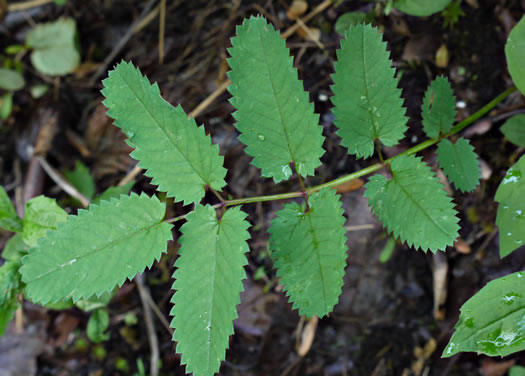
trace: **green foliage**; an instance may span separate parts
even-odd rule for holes
[[[461,0],[454,0],[443,10],[442,15],[444,19],[443,24],[444,28],[452,29],[458,21],[460,17],[465,16],[465,14],[461,8]]]
[[[75,20],[68,18],[62,18],[57,21],[43,24],[39,24],[27,34],[26,42],[33,50],[31,57],[31,61],[35,68],[41,72],[48,75],[55,76],[65,75],[72,72],[80,63],[80,55],[75,44],[75,39],[77,32]]]
[[[22,222],[16,213],[15,209],[10,200],[4,188],[0,185],[0,227],[9,231],[18,232],[22,230]]]
[[[17,233],[9,239],[4,248],[1,255],[5,260],[15,261],[20,260],[22,256],[26,254],[29,248],[23,240],[23,237],[21,233]]]
[[[8,119],[12,111],[13,103],[13,93],[9,92],[2,95],[1,99],[0,110],[0,120],[4,120]]]
[[[514,366],[510,368],[508,376],[525,376],[525,367],[519,366]]]
[[[204,206],[198,205],[187,217],[187,221],[181,228],[182,235],[180,242],[179,257],[175,265],[177,269],[174,274],[175,283],[173,287],[176,291],[172,300],[174,305],[171,311],[173,318],[171,325],[175,330],[173,340],[177,342],[177,351],[182,354],[182,364],[186,364],[186,372],[196,376],[213,374],[218,371],[228,345],[229,336],[233,333],[233,320],[237,317],[236,306],[240,301],[240,293],[243,288],[242,281],[245,277],[244,265],[248,263],[244,254],[249,251],[246,240],[250,237],[247,231],[249,224],[245,219],[246,215],[238,207],[227,210],[219,221],[214,210],[210,205]]]
[[[134,181],[128,183],[121,186],[115,186],[107,188],[103,193],[96,197],[92,200],[92,204],[98,204],[102,201],[105,200],[109,200],[113,198],[117,198],[121,195],[128,195],[128,194],[135,183]]]
[[[0,226],[21,233],[11,239],[3,253],[6,262],[0,271],[0,331],[4,330],[18,305],[17,297],[23,290],[28,299],[56,308],[76,306],[92,313],[87,334],[96,342],[107,339],[108,315],[104,309],[117,288],[160,258],[171,236],[172,222],[184,219],[175,274],[172,325],[183,365],[197,376],[210,376],[217,372],[225,356],[243,286],[249,235],[246,214],[233,205],[294,197],[305,201],[286,204],[273,220],[269,232],[277,273],[290,300],[301,315],[323,317],[331,312],[341,292],[347,254],[343,209],[339,197],[331,187],[386,166],[393,176],[374,175],[367,183],[365,197],[391,236],[380,257],[383,262],[391,256],[397,237],[413,247],[434,252],[454,243],[459,228],[454,205],[427,164],[411,153],[437,142],[436,138],[450,135],[455,115],[455,99],[447,79],[439,77],[431,83],[423,102],[423,130],[434,140],[357,173],[307,189],[289,194],[223,201],[214,206],[200,204],[207,188],[222,190],[226,173],[218,147],[179,106],[175,108],[162,99],[158,86],[150,83],[132,63],[121,62],[103,83],[108,113],[128,137],[128,143],[135,148],[132,155],[160,189],[178,202],[195,205],[193,211],[164,222],[165,206],[156,196],[125,195],[134,184],[109,188],[87,209],[69,217],[52,199],[37,197],[27,203],[25,221],[19,219],[5,191],[0,188]],[[261,173],[277,182],[291,178],[294,167],[299,176],[313,175],[324,152],[322,128],[294,67],[292,58],[279,33],[261,17],[251,18],[237,28],[238,35],[232,40],[230,86],[240,138]],[[407,120],[387,49],[378,30],[368,25],[359,24],[349,27],[339,53],[333,85],[336,122],[344,146],[359,158],[370,157],[379,145],[395,146],[405,134]],[[508,172],[496,195],[502,255],[508,254],[523,242],[525,186],[521,180],[525,167],[525,156]],[[479,166],[473,148],[464,138],[453,144],[444,138],[438,146],[438,160],[451,181],[462,191],[473,190],[479,180]],[[510,314],[502,317],[502,326],[480,324],[480,336],[486,328],[486,337],[475,343],[491,351],[504,345],[512,346],[525,337],[522,332],[507,330]],[[95,184],[86,167],[80,164],[65,176],[88,198],[95,196]],[[447,351],[452,352],[468,348],[472,335],[463,336],[461,327]],[[397,0],[393,5],[420,13],[422,1]],[[498,304],[512,305],[522,300],[509,289]],[[58,40],[72,39],[56,25],[50,27]],[[50,57],[33,42],[34,54],[45,61]],[[427,12],[448,2],[424,2]],[[100,359],[107,355],[103,347],[96,346]],[[45,38],[36,31],[31,32],[29,39]],[[474,323],[465,317],[464,324],[469,330]],[[255,276],[266,275],[263,266]],[[496,310],[486,315],[498,319]],[[48,49],[59,55],[58,49],[52,46]],[[471,315],[467,308],[462,314]]]
[[[525,273],[519,272],[491,281],[461,307],[461,315],[455,328],[455,332],[443,353],[442,357],[449,357],[461,352],[475,352],[493,356],[503,356],[525,349],[525,321],[522,313],[525,308],[525,298],[523,292],[525,288]]]
[[[22,75],[17,71],[8,69],[0,68],[0,89],[11,91],[21,90],[25,85],[25,81]]]
[[[512,143],[516,145],[521,147],[525,147],[525,114],[519,114],[513,116],[506,120],[502,127],[501,126],[501,131],[508,140]]]
[[[394,0],[394,7],[398,9],[407,14],[415,16],[428,16],[441,11],[447,7],[451,0],[431,0],[433,1],[425,0]]]
[[[326,188],[308,197],[308,207],[304,208],[295,202],[285,205],[284,209],[278,212],[269,230],[271,234],[270,240],[277,270],[277,276],[281,277],[281,281],[295,309],[299,309],[299,313],[308,317],[317,316],[322,317],[330,313],[337,302],[341,291],[347,254],[346,239],[344,226],[345,220],[339,197],[333,189]]]
[[[522,156],[518,162],[509,169],[499,186],[495,196],[495,201],[499,203],[496,222],[499,229],[500,249],[500,257],[505,257],[524,244],[525,244],[525,199],[525,178],[525,156]]]
[[[423,127],[425,132],[429,138],[437,138],[440,134],[444,134],[450,131],[454,122],[456,114],[456,107],[455,98],[449,82],[446,77],[437,77],[429,86],[425,94],[422,106],[422,111]]]
[[[523,63],[525,60],[525,17],[524,15],[515,27],[511,30],[505,46],[505,54],[507,59],[508,69],[513,81],[519,90],[525,95],[525,64]]]
[[[20,275],[18,272],[20,265],[20,261],[8,261],[0,267],[0,336],[4,334],[9,322],[11,321],[18,306],[17,296],[20,288]]]
[[[70,216],[68,221],[58,226],[57,230],[48,233],[46,238],[40,240],[37,247],[30,250],[28,255],[24,257],[21,271],[26,287],[27,296],[34,301],[41,303],[53,302],[70,298],[75,302],[82,298],[87,298],[94,294],[98,296],[112,289],[117,285],[121,286],[127,278],[131,279],[138,273],[151,266],[154,260],[158,260],[166,248],[166,243],[171,237],[171,225],[163,222],[165,207],[155,196],[151,198],[144,194],[140,196],[133,194],[109,201],[102,201],[100,205],[91,205],[89,210],[79,210],[78,216]]]
[[[77,160],[75,163],[75,167],[73,170],[65,172],[64,174],[67,180],[81,193],[90,200],[92,199],[95,193],[95,182],[89,170],[82,162]]]
[[[463,192],[469,192],[475,189],[479,183],[481,172],[478,157],[469,141],[463,138],[459,138],[455,144],[446,139],[441,140],[438,145],[437,154],[440,165],[444,172],[455,186],[455,187]]]
[[[67,220],[67,213],[57,205],[54,199],[48,198],[43,196],[39,196],[28,201],[25,207],[25,215],[23,223],[23,241],[31,247],[34,247],[39,239],[45,236],[48,231],[56,229],[58,224]]]
[[[109,316],[106,310],[102,308],[99,308],[92,313],[89,319],[86,332],[88,337],[92,342],[97,343],[107,341],[110,337],[109,333],[105,333],[109,326]]]
[[[452,245],[458,234],[458,219],[451,199],[446,193],[428,165],[421,161],[421,158],[411,155],[397,157],[391,164],[393,177],[388,179],[381,175],[375,175],[371,177],[366,185],[365,197],[369,198],[369,205],[382,222],[384,227],[397,238],[415,248],[421,248],[424,252],[429,248],[432,252],[445,249],[447,245]]]
[[[397,87],[397,83],[385,43],[377,29],[370,26],[360,24],[350,28],[341,43],[341,48],[337,53],[338,60],[335,64],[335,69],[332,101],[335,106],[333,112],[336,118],[335,123],[339,129],[338,134],[342,139],[342,144],[347,147],[350,154],[354,154],[359,158],[368,158],[374,153],[374,141],[379,140],[386,146],[395,146],[405,134],[407,120],[400,96],[401,92]]]
[[[391,257],[395,249],[396,243],[396,242],[395,238],[391,237],[389,237],[386,243],[381,252],[379,260],[382,263],[386,263]]]
[[[279,33],[261,17],[253,17],[244,21],[242,26],[237,27],[237,36],[232,39],[232,46],[229,50],[231,57],[228,61],[231,68],[229,74],[232,84],[228,89],[233,96],[231,103],[238,110],[234,114],[237,129],[242,133],[238,139],[247,145],[246,152],[254,158],[253,164],[261,169],[262,176],[271,177],[277,182],[291,178],[292,172],[289,163],[294,163],[297,171],[301,176],[314,175],[314,169],[321,164],[319,158],[324,154],[322,128],[318,125],[319,117],[314,111],[314,107],[298,78],[297,72],[293,67],[293,60]]]
[[[81,299],[77,301],[74,305],[78,308],[85,312],[93,311],[107,306],[115,294],[116,292],[116,288],[111,291],[105,291],[102,295],[98,296],[94,295],[86,299]]]
[[[357,12],[349,12],[345,13],[338,18],[335,24],[335,30],[344,37],[345,34],[352,26],[369,21],[372,21],[370,16],[366,13],[355,11]]]
[[[147,170],[145,175],[153,177],[152,183],[158,185],[158,189],[186,204],[200,201],[204,195],[204,186],[208,185],[217,190],[221,189],[225,184],[226,171],[223,167],[223,157],[219,155],[218,146],[211,143],[211,138],[205,134],[204,127],[197,127],[194,119],[189,119],[180,106],[174,108],[161,97],[157,84],[152,85],[132,63],[121,62],[115,69],[109,72],[109,77],[103,81],[104,85],[102,92],[106,99],[104,103],[108,109],[108,115],[116,120],[115,125],[122,129],[128,137],[128,143],[136,149],[130,155],[139,161],[139,165]]]

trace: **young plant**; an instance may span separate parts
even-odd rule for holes
[[[71,299],[75,301],[104,294],[147,268],[165,252],[167,240],[172,239],[172,222],[186,220],[181,229],[179,256],[176,262],[172,316],[173,337],[188,373],[211,376],[219,370],[231,334],[244,278],[250,226],[240,205],[256,202],[295,198],[303,201],[286,204],[270,225],[270,243],[278,275],[293,306],[308,317],[329,315],[341,294],[347,255],[344,214],[339,196],[332,188],[340,184],[385,168],[389,177],[379,174],[372,176],[365,187],[370,206],[388,232],[415,248],[437,252],[452,244],[458,235],[458,219],[451,200],[428,165],[413,154],[439,142],[438,160],[457,188],[467,191],[474,189],[479,180],[479,167],[473,148],[463,138],[454,143],[445,140],[488,111],[513,91],[508,90],[470,118],[453,127],[455,102],[448,81],[440,77],[429,86],[424,105],[424,129],[430,139],[388,160],[383,159],[381,145],[396,146],[405,135],[407,119],[387,50],[380,33],[370,25],[357,25],[350,28],[341,44],[333,78],[334,112],[342,143],[356,158],[370,158],[376,151],[380,161],[362,170],[314,187],[307,187],[304,179],[314,174],[324,153],[322,128],[292,64],[293,60],[279,33],[261,17],[252,17],[239,26],[230,51],[231,102],[237,110],[234,114],[240,139],[262,175],[278,182],[297,177],[302,191],[275,195],[225,200],[219,192],[225,187],[226,170],[217,145],[179,106],[174,108],[162,99],[158,86],[149,82],[132,63],[121,62],[110,72],[103,89],[108,114],[128,137],[127,141],[134,149],[132,155],[159,190],[176,201],[194,205],[192,211],[176,218],[164,219],[165,205],[155,196],[132,194],[94,204],[70,217],[40,239],[22,259],[21,282],[29,299],[43,304]],[[221,201],[217,205],[200,204],[207,190],[211,190]],[[6,215],[12,231],[19,231],[19,219],[11,211]],[[19,263],[12,274],[17,275]]]

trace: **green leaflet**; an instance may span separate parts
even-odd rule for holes
[[[525,376],[525,367],[519,366],[512,366],[509,371],[508,376]]]
[[[523,62],[525,61],[525,17],[524,15],[515,27],[511,31],[508,37],[505,47],[505,53],[509,72],[513,81],[519,90],[525,95],[525,66]]]
[[[15,261],[20,260],[23,255],[27,254],[28,246],[24,242],[21,233],[17,233],[9,239],[0,255],[6,260]]]
[[[12,204],[4,188],[0,185],[0,227],[9,231],[18,232],[22,230],[22,222],[16,213],[15,209]]]
[[[320,157],[324,154],[322,128],[318,125],[319,117],[314,111],[314,107],[298,78],[297,72],[293,67],[293,59],[279,33],[261,17],[253,17],[244,21],[243,25],[237,27],[237,36],[232,39],[232,46],[229,50],[231,57],[228,61],[231,68],[229,76],[233,84],[228,88],[233,97],[230,102],[238,110],[234,114],[237,129],[242,133],[239,138],[246,146],[246,152],[254,158],[253,164],[261,169],[262,176],[271,177],[277,182],[289,179],[293,172],[289,164],[294,163],[298,173],[303,176],[314,175],[314,169],[320,165]]]
[[[37,247],[30,249],[29,254],[22,259],[24,265],[20,268],[28,297],[35,302],[45,303],[72,298],[74,302],[95,294],[99,296],[130,279],[152,265],[154,260],[158,260],[166,248],[166,243],[171,237],[171,224],[162,222],[166,206],[153,196],[131,194],[131,196],[121,196],[119,200],[102,201],[100,205],[91,205],[88,210],[79,210],[78,216],[70,216],[67,222],[59,224],[57,230],[49,232],[46,237],[40,240]]]
[[[106,98],[104,103],[109,110],[107,114],[116,120],[115,124],[128,136],[128,143],[136,149],[130,155],[139,161],[139,165],[147,170],[145,175],[153,177],[152,183],[158,186],[159,191],[167,192],[168,197],[175,197],[176,201],[182,201],[186,204],[200,201],[204,195],[204,186],[208,185],[217,190],[221,189],[225,184],[226,171],[223,167],[223,157],[219,155],[219,147],[211,143],[211,138],[205,134],[204,127],[197,127],[194,120],[188,118],[181,106],[174,107],[162,99],[157,84],[151,84],[132,63],[122,61],[114,70],[109,72],[109,77],[103,81],[104,87],[102,93]]]
[[[442,11],[452,0],[431,0],[433,1],[425,0],[394,0],[394,7],[410,15],[417,16],[428,16],[435,13]]]
[[[475,189],[479,182],[481,174],[478,157],[468,140],[460,137],[455,144],[444,138],[438,145],[437,154],[440,165],[444,172],[455,186],[455,187],[463,192],[469,192]]]
[[[204,206],[198,205],[187,217],[187,222],[180,228],[183,234],[180,240],[181,245],[174,275],[175,282],[173,287],[176,291],[172,299],[174,305],[171,311],[173,318],[171,325],[175,329],[173,340],[177,342],[177,352],[182,354],[182,364],[186,364],[186,372],[199,376],[210,376],[219,371],[220,363],[225,357],[225,351],[228,347],[229,336],[233,333],[233,320],[237,317],[236,306],[240,301],[240,293],[243,288],[242,281],[245,277],[244,265],[248,264],[244,253],[249,251],[247,243],[249,223],[245,220],[246,214],[241,211],[239,207],[228,209],[219,221],[214,210],[210,205]]]
[[[500,251],[500,257],[502,258],[508,255],[525,243],[525,199],[525,179],[522,178],[525,174],[525,156],[522,156],[517,163],[510,168],[499,186],[494,199],[499,203],[496,222],[499,229]]]
[[[4,334],[9,322],[11,321],[18,306],[17,295],[20,289],[20,273],[18,272],[20,265],[20,261],[8,261],[0,267],[0,336]]]
[[[109,326],[109,316],[106,310],[102,308],[98,308],[91,315],[88,322],[86,332],[89,339],[95,343],[106,341],[110,338],[110,334],[105,332]]]
[[[6,69],[4,68],[0,68],[0,89],[11,91],[21,90],[25,85],[25,81],[21,73],[15,70]]]
[[[336,125],[339,129],[338,134],[342,139],[342,144],[347,147],[350,154],[354,154],[359,158],[366,158],[372,156],[374,149],[374,141],[379,140],[387,146],[394,146],[402,139],[407,128],[406,123],[405,110],[402,106],[401,91],[397,86],[398,82],[394,74],[386,47],[386,43],[382,41],[382,35],[373,26],[360,24],[351,27],[346,34],[346,38],[341,41],[341,49],[337,51],[338,60],[335,64],[335,73],[332,77],[334,82],[332,89],[334,95],[331,100],[335,106],[333,110]]]
[[[350,27],[361,23],[365,23],[367,21],[373,21],[374,17],[366,13],[357,11],[353,12],[349,12],[345,13],[338,18],[335,24],[335,30],[344,37],[346,31],[350,29]]]
[[[365,197],[369,199],[369,205],[387,230],[402,241],[415,248],[420,248],[425,252],[428,248],[433,252],[445,249],[447,245],[452,245],[458,234],[459,227],[458,222],[452,201],[448,196],[428,165],[421,161],[420,157],[410,155],[397,157],[391,164],[393,176],[390,180],[381,175],[375,175],[371,177],[366,185]]]
[[[440,76],[435,79],[429,86],[425,94],[422,106],[422,117],[423,127],[425,132],[429,138],[436,138],[440,135],[450,131],[454,122],[456,114],[456,104],[454,94],[447,78]]]
[[[25,208],[25,215],[23,223],[23,229],[22,234],[24,242],[31,247],[35,246],[40,238],[44,237],[49,230],[54,230],[59,223],[66,221],[68,216],[66,212],[56,204],[56,200],[43,196],[39,196],[27,201]]]
[[[459,320],[455,328],[455,332],[444,351],[442,356],[446,358],[461,352],[475,352],[493,356],[505,356],[525,349],[525,317],[523,313],[525,309],[525,272],[518,272],[491,281],[461,307],[461,312]]]
[[[96,197],[92,200],[92,204],[97,204],[104,200],[109,200],[112,198],[117,198],[121,196],[119,195],[128,195],[128,194],[135,183],[136,182],[132,181],[122,186],[112,186],[108,188],[102,193],[98,196]]]
[[[501,126],[501,131],[508,140],[514,144],[521,147],[525,147],[525,114],[518,114],[506,120],[502,127]]]
[[[281,277],[283,286],[295,309],[299,309],[299,314],[311,317],[315,315],[322,317],[330,313],[337,302],[341,291],[347,254],[346,239],[344,225],[345,219],[339,198],[334,189],[326,188],[310,196],[308,200],[310,209],[306,210],[296,203],[287,204],[282,210],[278,212],[269,230],[271,234],[270,241],[274,254],[277,276]]]
[[[75,20],[70,18],[62,18],[54,22],[39,24],[27,34],[26,44],[35,50],[31,53],[31,61],[35,68],[44,74],[53,75],[64,75],[72,72],[80,64],[80,55],[75,44],[75,39],[77,31]]]
[[[94,179],[89,170],[82,162],[77,160],[75,163],[75,167],[72,171],[68,171],[64,173],[67,180],[81,193],[90,200],[92,199],[94,195],[96,190],[95,183]]]

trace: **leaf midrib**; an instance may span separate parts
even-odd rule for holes
[[[199,171],[187,157],[179,148],[175,141],[170,135],[162,124],[155,116],[153,112],[149,110],[149,109],[143,101],[141,97],[138,95],[119,70],[113,71],[118,74],[126,85],[130,90],[133,94],[137,100],[154,121],[154,122],[164,134],[169,141],[170,141],[184,161],[192,168],[202,181],[202,183],[209,183],[201,174]],[[146,78],[140,76],[139,81]],[[148,82],[148,89],[152,87]],[[140,75],[134,68],[134,73],[138,73]],[[161,100],[165,101],[164,100],[161,96]],[[167,101],[166,103],[171,106]]]
[[[114,240],[98,248],[93,249],[79,256],[73,257],[68,260],[64,261],[62,265],[66,264],[74,259],[78,260],[75,263],[82,259],[90,256],[98,252],[106,249],[112,247],[118,243],[127,241],[131,238],[143,232],[151,229],[163,224],[165,222],[161,221],[154,224],[131,233],[132,234],[125,234],[120,238]],[[74,264],[69,264],[65,266],[59,266],[48,271],[40,275],[36,278],[29,281],[23,281],[26,283],[31,283],[39,280],[45,277],[50,274],[66,268]]]
[[[429,220],[432,223],[445,235],[448,237],[450,234],[444,230],[441,226],[441,225],[434,221],[433,217],[429,215],[425,209],[419,204],[419,202],[412,197],[405,188],[399,181],[396,176],[396,174],[393,170],[392,175],[392,177],[395,182],[403,192],[410,200]]]
[[[319,242],[316,233],[316,229],[312,222],[311,215],[311,213],[307,213],[309,214],[307,215],[313,238],[315,246],[313,247],[317,258],[317,264],[315,264],[319,266],[319,271],[321,279],[322,285],[324,308],[326,308],[327,304],[326,280],[323,270],[323,265],[320,254],[319,253]]]
[[[280,122],[282,126],[284,135],[285,135],[286,145],[288,149],[291,159],[295,164],[296,160],[293,154],[290,142],[288,133],[281,109],[279,101],[277,99],[277,93],[269,66],[268,58],[266,52],[266,46],[264,45],[260,28],[259,26],[257,29],[257,34],[259,38],[260,45],[262,46],[261,50],[262,50],[265,61],[265,66],[270,83],[272,88],[273,98],[277,108],[279,114]]]

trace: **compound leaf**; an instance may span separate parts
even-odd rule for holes
[[[249,251],[246,240],[250,237],[247,231],[249,224],[245,219],[246,215],[238,207],[227,210],[219,221],[214,210],[210,205],[204,206],[199,205],[187,216],[187,222],[180,228],[183,234],[180,240],[179,256],[175,265],[177,269],[174,274],[175,281],[173,287],[176,291],[172,299],[174,305],[171,311],[173,318],[171,325],[175,329],[173,340],[177,342],[177,352],[182,353],[182,363],[186,365],[186,371],[197,376],[210,376],[219,371],[220,363],[225,357],[229,337],[233,332],[233,320],[237,317],[236,306],[240,301],[240,293],[243,288],[242,281],[245,277],[244,265],[248,264],[244,253]]]
[[[525,114],[518,114],[506,120],[506,121],[501,128],[501,130],[505,137],[512,143],[516,145],[521,147],[525,147]]]
[[[52,75],[64,75],[72,72],[80,64],[80,55],[75,44],[75,37],[77,32],[75,20],[70,18],[62,18],[54,22],[39,24],[27,34],[26,42],[34,50],[31,55],[31,59],[32,63],[36,69],[45,74]]]
[[[108,201],[102,201],[100,205],[90,205],[89,210],[79,210],[77,216],[70,216],[67,222],[59,224],[57,230],[48,232],[47,236],[39,241],[37,247],[30,249],[29,254],[22,259],[23,265],[20,270],[26,285],[26,293],[32,301],[44,304],[72,298],[74,302],[95,294],[99,296],[130,279],[152,265],[153,261],[158,260],[166,248],[166,243],[171,237],[171,224],[162,222],[165,212],[165,205],[154,196],[132,194]]]
[[[334,94],[332,101],[334,105],[335,124],[339,129],[338,134],[342,139],[342,144],[347,147],[350,154],[354,154],[359,158],[366,158],[372,156],[374,149],[374,141],[379,140],[387,146],[395,146],[404,135],[407,120],[400,96],[401,91],[397,86],[398,82],[394,75],[386,45],[377,29],[369,25],[358,24],[351,27],[346,34],[346,38],[341,41],[341,48],[337,53],[338,60],[335,64],[335,73],[332,77],[334,82],[332,89]]]
[[[331,312],[339,297],[343,283],[344,270],[346,266],[346,239],[344,226],[345,220],[339,197],[333,189],[326,188],[310,196],[308,200],[309,209],[305,209],[296,203],[287,204],[282,210],[277,213],[277,217],[272,221],[270,242],[274,252],[275,264],[279,276],[294,308],[299,309],[299,314],[311,317],[315,315],[321,317]]]
[[[499,186],[494,199],[499,203],[496,222],[499,229],[500,251],[500,257],[502,258],[508,255],[518,248],[525,244],[525,200],[522,198],[525,197],[525,179],[522,178],[525,176],[525,156],[522,156],[517,163],[510,168]]]
[[[523,292],[525,288],[525,272],[518,272],[491,281],[461,307],[461,313],[453,335],[442,356],[446,358],[461,352],[474,352],[481,353],[491,356],[505,356],[525,349],[525,323],[523,313],[525,309],[525,297]]]
[[[378,216],[384,227],[397,238],[415,248],[420,248],[424,251],[430,249],[433,253],[437,250],[444,250],[447,245],[452,245],[458,234],[459,227],[458,222],[452,201],[448,196],[428,165],[421,161],[421,157],[410,156],[405,155],[394,159],[391,165],[393,176],[390,180],[381,175],[375,175],[371,177],[365,187],[365,193],[374,214]]]
[[[519,22],[514,27],[509,34],[505,47],[505,53],[509,72],[513,81],[521,93],[525,94],[525,66],[523,63],[525,60],[525,16],[523,16]]]
[[[17,295],[20,289],[20,275],[19,271],[20,265],[20,261],[6,261],[0,268],[0,336],[4,334],[9,322],[11,321],[18,306]]]
[[[479,183],[481,172],[478,157],[470,143],[465,138],[459,138],[455,144],[444,138],[438,145],[437,154],[440,165],[447,176],[454,184],[456,188],[464,192],[468,192],[474,190]]]
[[[55,200],[44,196],[39,196],[27,201],[25,208],[25,215],[23,225],[22,237],[24,242],[31,247],[35,246],[40,238],[44,237],[48,231],[56,229],[58,224],[67,220],[68,216],[66,212],[59,206],[57,204]]]
[[[303,176],[313,175],[314,169],[321,164],[320,157],[324,154],[322,128],[318,125],[319,117],[314,111],[314,107],[305,91],[296,71],[293,67],[293,59],[279,33],[261,17],[253,17],[244,21],[243,25],[237,27],[237,36],[232,39],[232,46],[229,50],[231,57],[228,61],[231,68],[229,76],[233,84],[228,88],[233,97],[230,102],[238,110],[234,114],[237,129],[242,133],[239,138],[246,146],[246,152],[253,157],[253,164],[259,168],[264,177],[273,177],[275,183],[290,178],[292,171],[289,164],[293,162],[298,173]]]
[[[224,178],[227,171],[223,168],[223,157],[219,155],[219,147],[211,143],[211,138],[205,134],[204,127],[197,127],[195,121],[187,116],[181,106],[174,107],[162,99],[157,84],[151,84],[132,63],[127,63],[123,61],[113,70],[109,72],[109,77],[103,81],[104,87],[102,93],[106,98],[104,103],[109,110],[107,114],[116,120],[115,125],[123,130],[128,137],[128,143],[136,149],[130,155],[139,161],[139,165],[147,170],[145,174],[153,178],[152,183],[158,185],[158,189],[186,204],[200,201],[204,195],[204,186],[208,185],[217,190],[221,189],[225,184]]]
[[[451,0],[435,0],[431,1],[425,0],[394,0],[393,6],[401,11],[410,15],[417,16],[428,16],[441,11],[447,7]]]
[[[448,79],[441,76],[435,79],[429,86],[425,94],[422,106],[422,117],[423,127],[425,132],[429,138],[437,138],[440,133],[445,133],[451,130],[456,114],[456,104],[454,95]]]
[[[0,185],[0,227],[13,232],[18,232],[22,230],[22,220],[18,217],[14,207],[11,202],[4,188]]]

